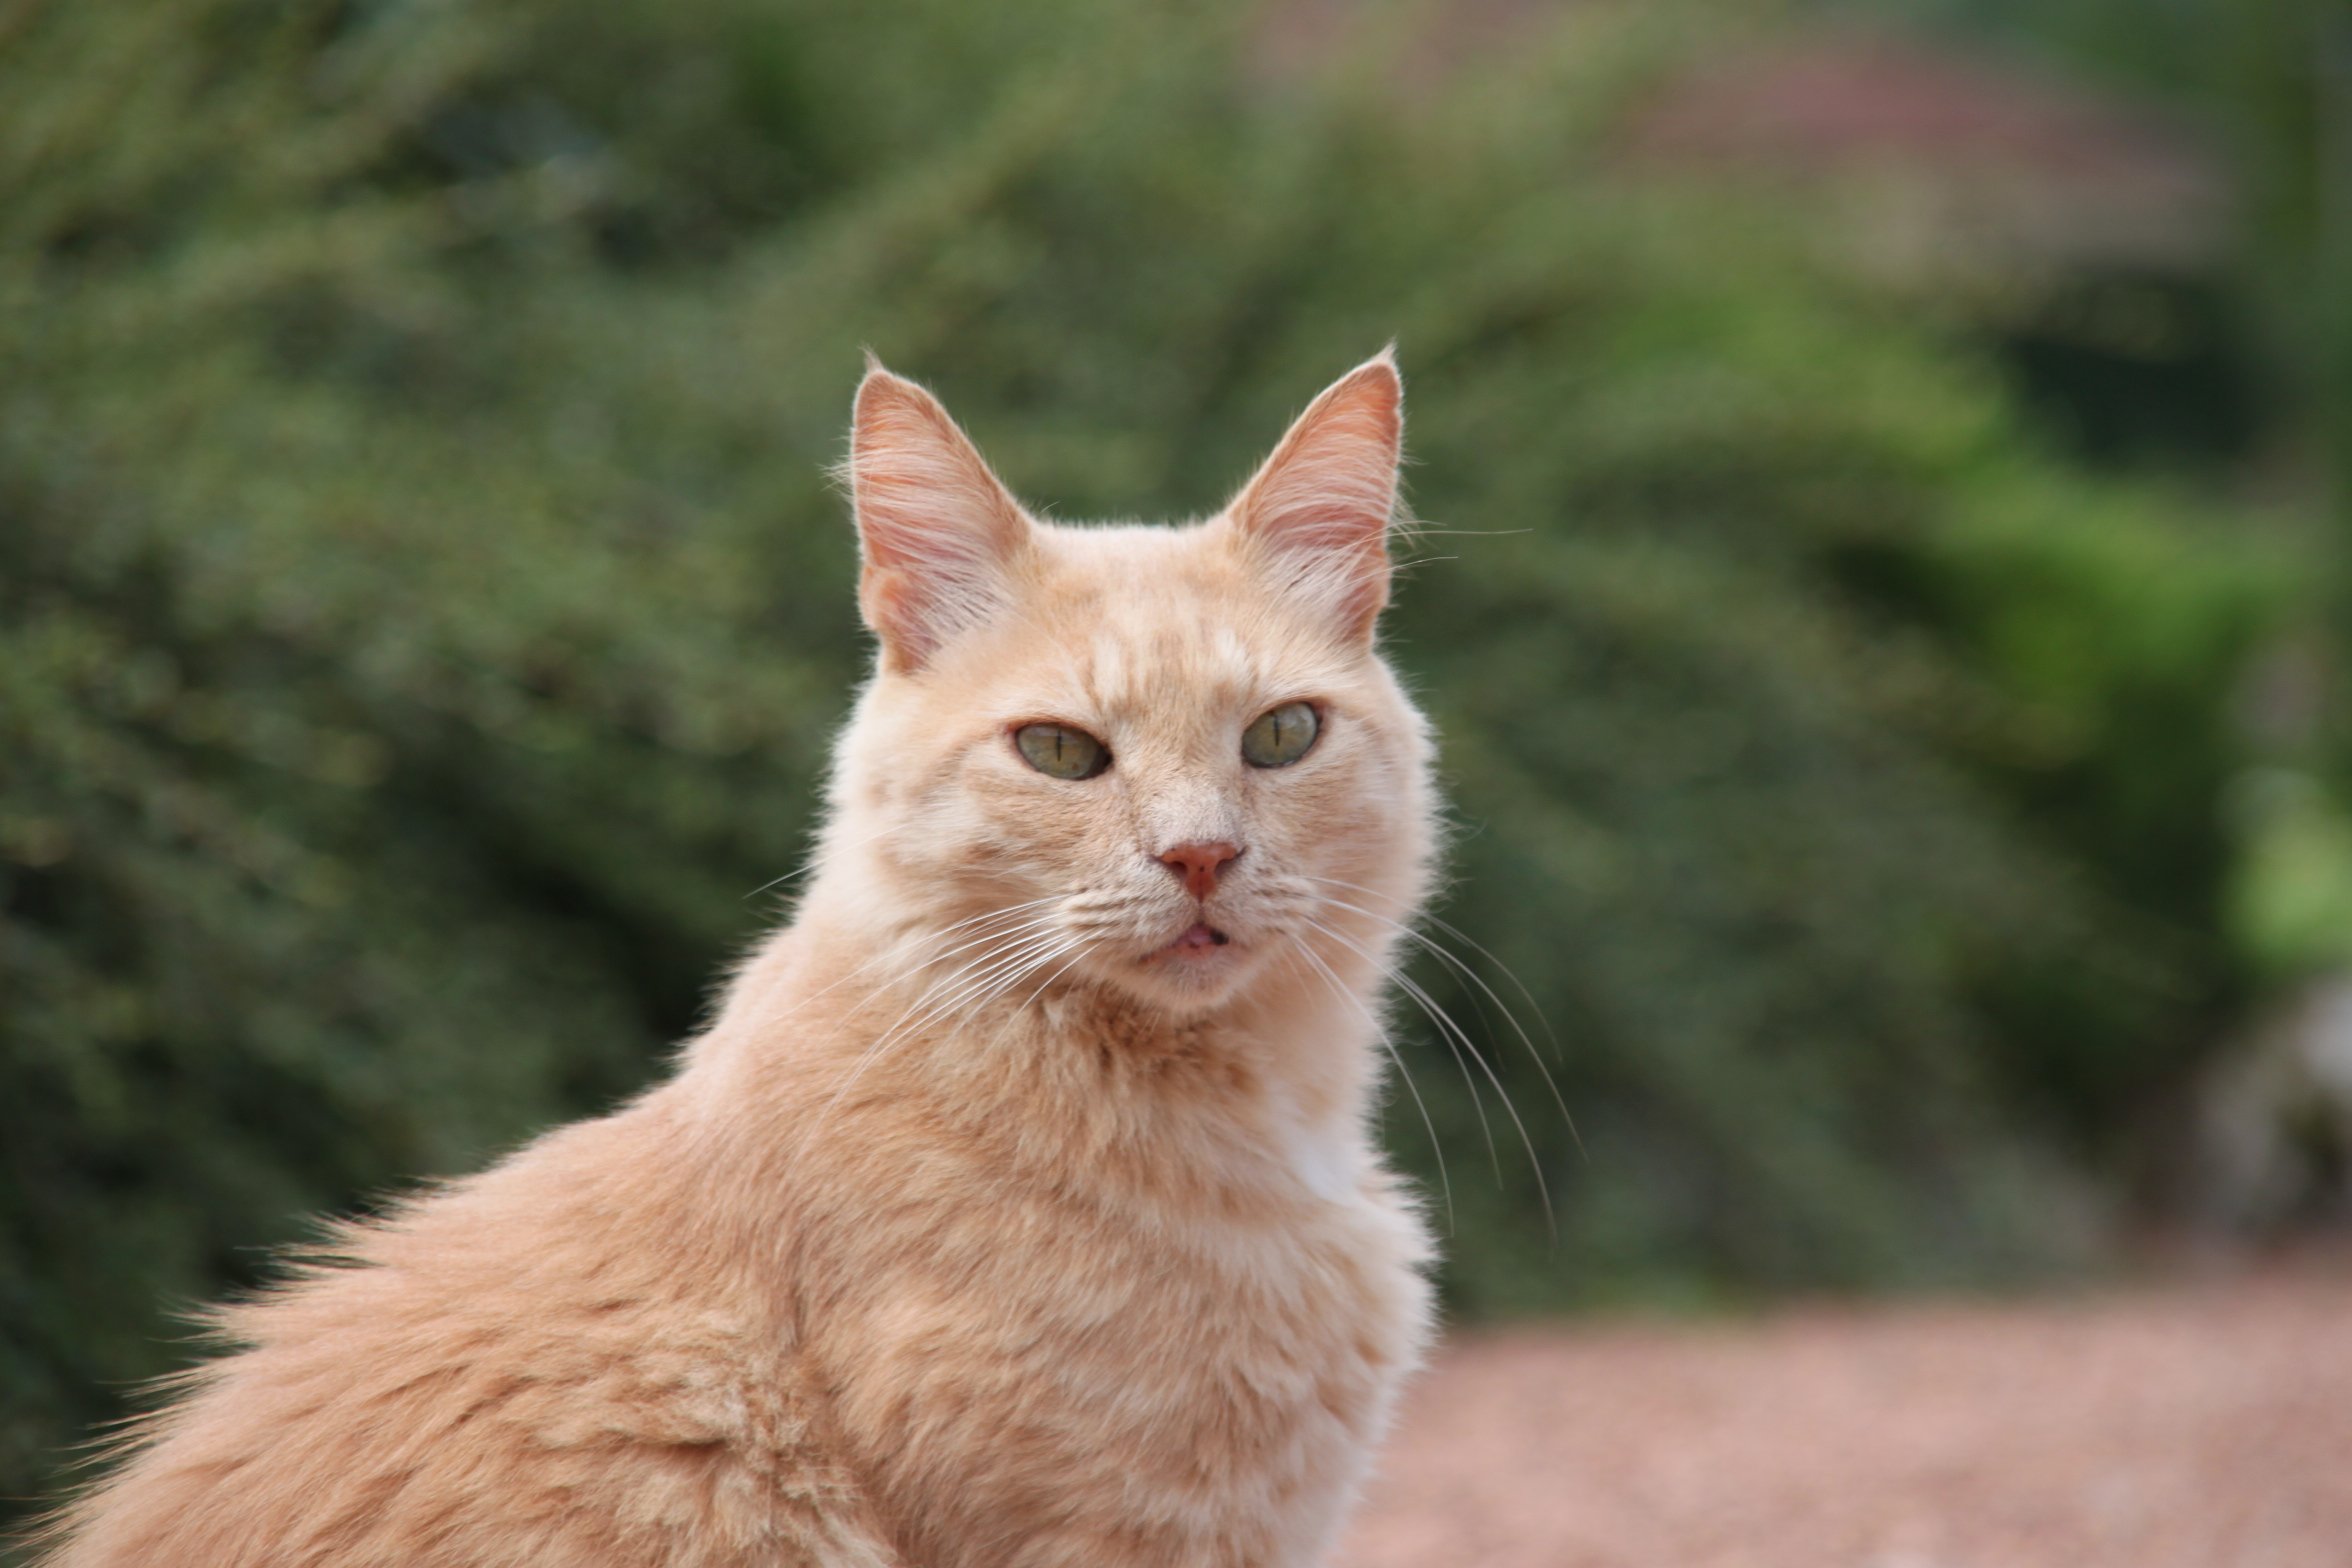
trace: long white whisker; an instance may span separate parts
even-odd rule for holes
[[[865,973],[902,956],[904,941],[892,944],[828,984],[798,998],[783,1016],[787,1020],[812,1002]],[[968,917],[929,935],[928,940],[935,941],[1036,907],[1059,902],[1058,896],[1051,896]],[[918,973],[960,952],[990,941],[1010,940],[1017,934],[992,930],[924,958],[915,964],[911,973]],[[887,989],[892,980],[886,980],[861,999],[861,1005]]]
[[[866,1070],[897,1039],[913,1034],[946,1009],[978,995],[1002,972],[1018,973],[1019,965],[1012,960],[1028,958],[1039,952],[1058,957],[1058,935],[1047,918],[1034,918],[1009,932],[991,931],[923,961],[915,973],[967,948],[991,942],[1009,942],[1012,947],[982,954],[945,977],[934,979],[858,1058],[811,1125],[787,1173],[814,1142],[835,1109]],[[960,922],[949,931],[993,919],[1007,917],[1055,899],[1039,899]],[[934,998],[946,998],[943,1004],[935,1004]]]
[[[1026,1013],[1027,1009],[1066,972],[1084,959],[1092,950],[1092,944],[1081,938],[1073,938],[1071,949],[1072,956],[1058,968],[1033,987],[1014,1014],[1015,1019]],[[1043,962],[1051,962],[1051,956],[1035,967],[1043,968]]]
[[[1457,1231],[1457,1227],[1448,1169],[1433,1119],[1404,1058],[1396,1046],[1387,1029],[1361,998],[1350,989],[1320,956],[1302,944],[1295,944],[1289,950],[1312,964],[1328,986],[1363,1015],[1379,1043],[1391,1058],[1423,1121],[1438,1168],[1449,1236]]]
[[[910,1020],[906,1014],[862,1052],[811,1124],[785,1174],[789,1176],[816,1141],[833,1114],[868,1069],[883,1056],[894,1043],[915,1037],[930,1020],[945,1010],[937,1007],[925,1012],[924,1017]],[[989,972],[962,989],[948,1007],[967,997],[984,1001],[1003,961],[995,955],[967,966],[955,976],[925,992],[909,1009],[910,1013],[944,985],[951,985],[965,973],[985,967]],[[1011,983],[1010,978],[997,986],[998,992]],[[1055,956],[1059,950],[1048,947],[1047,957]],[[1016,980],[1020,970],[1016,965],[1011,974]]]
[[[1420,946],[1484,993],[1508,1022],[1533,1061],[1581,1155],[1584,1151],[1580,1134],[1556,1080],[1544,1058],[1507,1004],[1464,960],[1424,934],[1375,911],[1334,897],[1327,902],[1378,922]],[[1488,954],[1489,959],[1509,973],[1508,968]],[[1537,1006],[1529,995],[1530,1006]],[[1542,1011],[1536,1007],[1540,1021]]]
[[[1548,1228],[1557,1237],[1557,1224],[1542,1167],[1531,1137],[1500,1077],[1462,1030],[1416,982],[1347,937],[1311,919],[1307,924],[1350,949],[1380,970],[1420,1006],[1443,1031],[1451,1031],[1494,1088],[1518,1132],[1537,1185]]]
[[[1053,948],[1064,938],[1042,922],[1012,940],[1012,946],[988,954],[965,965],[954,974],[925,991],[877,1041],[868,1051],[879,1049],[901,1033],[914,1033],[945,1014],[982,996],[1001,976],[1018,971],[1040,951]]]
[[[1423,911],[1416,918],[1464,945],[1493,965],[1506,977],[1534,1012],[1552,1050],[1552,1058],[1556,1063],[1564,1058],[1563,1048],[1541,1004],[1512,967],[1458,926],[1431,912]],[[1306,880],[1375,897],[1381,896],[1378,890],[1341,879],[1308,875]],[[1389,919],[1370,910],[1358,910],[1376,919]],[[1403,924],[1390,919],[1393,926]]]
[[[1000,987],[999,981],[1033,968],[1064,950],[1063,946],[1069,939],[1062,933],[1049,931],[1030,937],[1014,949],[994,957],[981,967],[978,974],[955,991],[939,999],[921,1016],[906,1028],[919,1029],[961,1007],[975,1003],[993,987],[999,990],[1009,988],[1010,980]]]
[[[1503,1182],[1499,1151],[1476,1079],[1450,1025],[1450,1019],[1440,1021],[1430,1010],[1430,1004],[1425,998],[1413,997],[1415,1004],[1439,1026],[1441,1040],[1455,1061],[1468,1090],[1498,1188]],[[1310,927],[1348,946],[1367,960],[1384,979],[1395,980],[1394,971],[1375,957],[1318,922],[1309,917],[1306,922]]]
[[[926,959],[921,967],[929,967],[955,955],[986,944],[1015,942],[1051,928],[1053,921],[1048,917],[1033,917],[1008,929],[987,929]],[[1044,904],[1059,902],[1053,899],[1046,899],[998,912],[1000,916],[1006,916]],[[943,936],[955,934],[959,927],[949,927],[939,935]]]
[[[773,888],[808,874],[816,868],[825,850],[820,830],[819,842],[798,867],[766,882],[742,896],[747,901]],[[853,850],[875,842],[898,830],[901,824],[895,822],[848,845],[840,846],[845,850]]]

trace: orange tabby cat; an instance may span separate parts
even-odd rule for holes
[[[241,1350],[201,1370],[115,1472],[65,1511],[49,1538],[48,1568],[475,1568],[768,1565],[1281,1565],[1320,1559],[1429,1328],[1425,1231],[1367,1136],[1378,1092],[1381,966],[1427,884],[1433,839],[1428,734],[1373,647],[1396,484],[1402,389],[1385,353],[1324,392],[1225,512],[1191,527],[1050,527],[1024,512],[930,394],[874,365],[858,391],[849,473],[863,548],[862,611],[881,642],[878,668],[840,742],[814,880],[793,924],[755,953],[673,1078],[614,1115],[554,1132],[495,1167],[337,1237],[337,1259],[222,1317]]]

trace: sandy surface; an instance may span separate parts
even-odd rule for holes
[[[2352,1568],[2352,1269],[2336,1264],[2032,1304],[1798,1310],[1751,1323],[1697,1327],[1595,1325],[1505,1332],[1455,1341],[1413,1392],[1338,1562],[1358,1568],[2192,1568]]]

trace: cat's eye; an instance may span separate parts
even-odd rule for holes
[[[1312,704],[1302,701],[1283,704],[1262,715],[1244,731],[1241,744],[1242,755],[1247,762],[1258,768],[1279,768],[1297,762],[1313,747],[1319,732],[1319,715]]]
[[[1063,724],[1045,722],[1024,725],[1014,733],[1014,742],[1022,757],[1036,770],[1054,778],[1075,781],[1094,777],[1110,765],[1110,751],[1100,740],[1082,730]]]

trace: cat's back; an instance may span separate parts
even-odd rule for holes
[[[794,1509],[812,1439],[780,1331],[727,1261],[733,1247],[692,1200],[698,1177],[676,1095],[657,1094],[614,1116],[560,1130],[485,1173],[337,1237],[339,1260],[222,1316],[225,1331],[250,1347],[199,1372],[191,1393],[147,1429],[151,1439],[69,1514],[51,1568],[286,1565],[589,1564],[654,1561],[686,1568],[774,1561],[780,1545],[824,1512],[822,1497]]]

